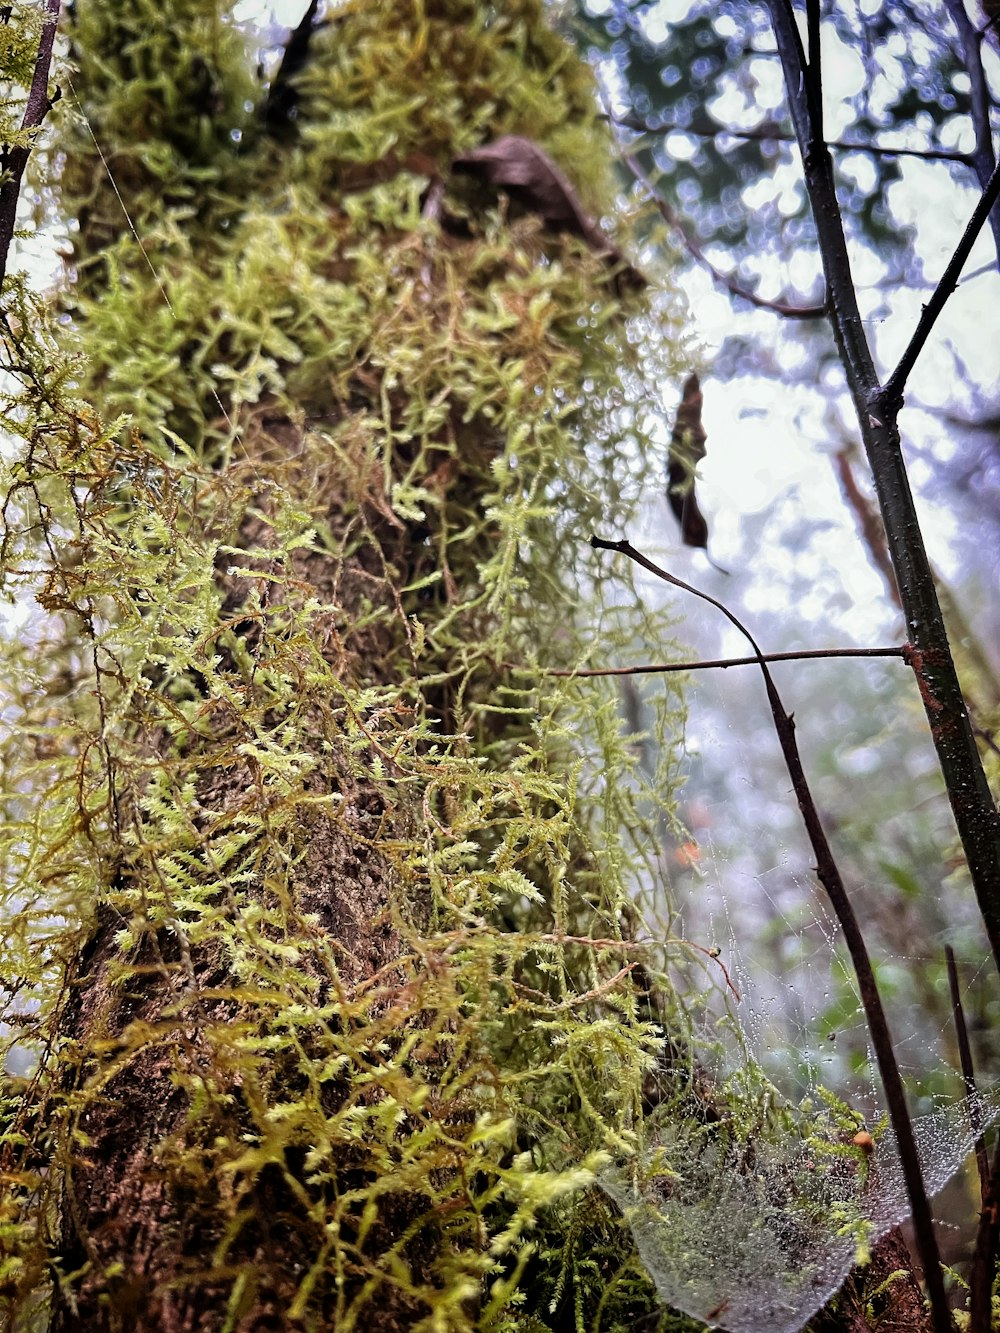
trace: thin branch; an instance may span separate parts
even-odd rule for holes
[[[808,45],[807,93],[810,100],[812,125],[814,142],[813,147],[818,150],[823,144],[824,134],[822,84],[820,25],[821,15],[820,0],[806,0],[807,41]]]
[[[980,1218],[970,1277],[970,1315],[968,1333],[990,1333],[993,1327],[992,1314],[992,1291],[997,1251],[1000,1243],[1000,1138],[995,1147],[986,1200]]]
[[[759,664],[759,657],[749,657],[611,668],[575,669],[543,669],[542,675],[564,678],[586,678],[668,673]],[[762,654],[763,660],[769,663],[773,662],[830,658],[879,658],[894,657],[905,659],[907,649],[901,646],[880,648],[841,648]]]
[[[809,156],[812,135],[809,106],[804,94],[804,57],[795,14],[789,0],[767,0],[784,70],[787,99],[805,165],[805,176],[827,282],[831,323],[853,400],[880,507],[895,575],[913,648],[910,657],[994,959],[1000,969],[1000,825],[959,682],[904,463],[897,424],[899,393],[886,392],[879,382],[858,305],[829,152]]]
[[[732,294],[759,308],[767,309],[785,318],[796,319],[810,319],[823,317],[827,313],[825,304],[810,306],[797,306],[764,298],[743,287],[733,278],[715,267],[707,257],[696,240],[688,231],[673,208],[658,192],[633,155],[624,152],[623,158],[635,177],[645,188],[664,219],[680,236],[689,253],[708,270],[714,281],[725,288]]]
[[[590,936],[566,934],[562,932],[550,933],[521,932],[516,936],[519,947],[530,947],[540,943],[561,945],[572,944],[595,950],[609,950],[615,952],[640,951],[647,954],[652,948],[670,944],[692,949],[702,954],[721,971],[727,987],[738,1004],[742,1002],[741,996],[716,948],[708,947],[683,937],[674,937],[664,940],[632,940],[620,938],[597,938]],[[424,942],[437,944],[448,940],[447,952],[454,944],[466,944],[471,934],[469,927],[461,930],[439,933]],[[497,932],[488,927],[480,927],[477,932],[478,937],[494,937],[498,943],[509,943],[511,936],[508,932]],[[644,969],[641,959],[629,965],[630,969]],[[411,955],[401,961],[410,961]]]
[[[993,273],[996,269],[996,264],[990,263],[984,264],[964,275],[962,279],[962,283],[967,283],[972,280],[988,273]]]
[[[957,287],[964,266],[983,225],[1000,196],[1000,165],[996,165],[991,175],[960,240],[937,286],[923,309],[916,328],[896,368],[886,382],[882,395],[884,405],[897,409],[902,404],[904,388],[918,356],[948,300]]]
[[[997,164],[993,143],[991,123],[992,102],[984,70],[979,36],[967,13],[964,0],[946,0],[946,5],[961,41],[964,67],[970,80],[971,96],[971,114],[975,135],[976,145],[972,158],[981,189],[985,190]],[[1000,265],[1000,208],[993,208],[990,213],[990,223]]]
[[[944,1289],[938,1248],[904,1089],[879,991],[865,941],[821,822],[799,755],[792,716],[786,712],[763,654],[750,632],[722,602],[691,586],[650,561],[626,541],[607,541],[592,535],[591,547],[620,553],[664,581],[703,600],[718,609],[749,642],[762,673],[776,732],[816,861],[816,874],[826,891],[843,933],[855,970],[859,990],[888,1105],[910,1202],[915,1233],[918,1241],[936,1333],[951,1333],[952,1326]]]
[[[39,127],[59,94],[58,90],[51,100],[48,95],[48,83],[53,47],[60,10],[60,0],[46,0],[46,9],[30,88],[19,131],[24,134]],[[31,142],[14,145],[5,145],[0,153],[0,170],[5,178],[0,188],[0,292],[5,279],[10,246],[13,239],[21,180],[31,152]]]
[[[960,1061],[967,1097],[970,1103],[972,1116],[977,1115],[978,1099],[971,1048],[962,1003],[958,972],[953,948],[946,944],[945,952],[953,1016]],[[973,1123],[973,1131],[977,1132],[975,1142],[975,1154],[980,1181],[981,1199],[985,1208],[989,1187],[989,1166],[984,1135],[980,1127]]]
[[[853,473],[849,452],[843,447],[835,456],[835,464],[845,500],[854,513],[862,539],[876,568],[882,577],[888,594],[901,612],[902,604],[896,583],[886,541],[884,527],[878,512],[859,488]]]
[[[660,136],[675,132],[701,138],[729,138],[742,141],[761,142],[797,143],[796,136],[770,125],[746,130],[739,130],[724,126],[707,118],[684,125],[672,123],[653,125],[634,113],[619,117],[609,113],[608,117],[613,123],[640,133]],[[947,161],[973,167],[973,155],[955,150],[941,149],[918,149],[905,146],[884,145],[837,139],[827,141],[827,147],[848,152],[858,152],[873,156],[908,157],[930,161]]]

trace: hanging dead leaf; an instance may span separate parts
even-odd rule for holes
[[[619,268],[617,280],[638,290],[646,285],[643,277],[610,241],[596,220],[584,209],[568,179],[548,154],[532,140],[518,135],[507,135],[454,159],[454,170],[478,177],[496,190],[502,190],[519,206],[538,215],[549,228],[581,237],[597,255]]]
[[[698,464],[705,457],[707,436],[702,421],[703,396],[698,375],[692,373],[685,382],[672,434],[668,458],[668,476],[667,497],[672,510],[680,525],[684,544],[706,550],[708,541],[708,525],[699,508],[695,493],[695,474]]]

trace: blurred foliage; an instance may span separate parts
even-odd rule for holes
[[[760,255],[784,260],[816,249],[803,185],[783,172],[797,157],[783,100],[781,73],[765,5],[692,2],[680,17],[666,17],[664,6],[643,0],[580,0],[574,24],[577,37],[599,71],[609,112],[648,173],[701,240],[730,250],[724,265],[738,264],[752,282]],[[914,5],[905,0],[886,0],[862,18],[849,6],[831,6],[824,15],[824,44],[836,57],[836,74],[826,73],[827,136],[863,146],[892,146],[949,153],[972,146],[968,81],[945,5]],[[899,179],[899,157],[837,148],[839,198],[851,238],[876,253],[890,282],[921,275],[911,246],[912,234],[893,217],[889,204],[891,185]],[[967,183],[975,181],[969,163],[940,161],[938,168]]]

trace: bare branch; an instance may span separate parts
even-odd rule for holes
[[[807,94],[810,102],[814,148],[821,147],[824,137],[820,29],[821,11],[820,0],[806,0],[807,39],[808,43]]]
[[[60,10],[60,0],[46,0],[46,8],[32,80],[20,128],[22,133],[39,128],[58,95],[58,89],[54,99],[48,97],[48,81],[54,41]],[[10,246],[13,239],[21,180],[30,155],[31,143],[20,143],[16,145],[5,145],[0,153],[0,170],[5,178],[0,188],[0,291],[5,279]]]
[[[904,1089],[879,991],[865,941],[821,822],[801,763],[792,716],[786,712],[761,649],[745,626],[722,602],[691,586],[650,561],[626,541],[608,541],[592,535],[591,547],[620,553],[664,581],[718,608],[749,642],[763,676],[774,725],[816,861],[816,874],[826,891],[843,933],[855,970],[859,990],[888,1105],[907,1189],[934,1319],[935,1333],[951,1333],[952,1326],[944,1289],[939,1254]]]
[[[971,1050],[962,1002],[957,966],[953,948],[946,944],[945,952],[954,1023],[964,1084],[975,1116],[978,1095]],[[989,1166],[984,1135],[979,1125],[974,1123],[972,1129],[977,1132],[974,1146],[983,1206],[986,1206],[989,1187]]]
[[[542,675],[566,678],[583,678],[670,673],[750,665],[759,665],[759,657],[749,657],[660,664],[647,664],[629,667],[578,669],[543,669]],[[877,648],[839,648],[762,654],[763,660],[769,663],[775,662],[833,658],[877,658],[896,657],[904,660],[906,653],[905,646]]]
[[[690,254],[707,269],[714,281],[736,296],[759,308],[767,309],[785,318],[794,319],[810,319],[823,317],[827,313],[825,304],[809,306],[797,306],[764,298],[745,288],[729,275],[724,274],[711,263],[696,240],[688,231],[671,205],[660,195],[635,158],[631,154],[623,153],[624,160],[636,178],[648,192],[665,221],[677,232]]]
[[[979,36],[969,17],[963,0],[946,0],[946,6],[957,30],[962,47],[963,62],[971,84],[971,113],[976,143],[972,159],[981,189],[986,190],[997,163],[993,145],[991,122],[991,110],[992,102],[984,70]],[[1000,208],[994,207],[990,213],[990,223],[1000,265]]]
[[[876,509],[859,488],[853,473],[849,452],[843,447],[835,456],[835,465],[845,500],[854,513],[862,539],[874,564],[882,578],[889,596],[901,612],[902,605],[887,547],[884,526]]]
[[[813,140],[808,102],[804,94],[804,55],[795,15],[789,0],[767,0],[783,66],[789,107],[805,165],[805,176],[827,281],[831,322],[853,400],[880,507],[896,581],[913,647],[909,660],[915,674],[993,955],[1000,969],[1000,823],[970,723],[911,492],[897,426],[901,380],[883,390],[879,382],[858,306],[829,152],[809,153]],[[960,256],[948,267],[958,275],[970,240],[963,238]],[[976,212],[980,227],[989,209],[989,199]],[[925,321],[928,333],[933,317]]]
[[[613,123],[641,133],[659,136],[675,132],[702,138],[730,138],[742,141],[796,143],[796,136],[770,124],[747,130],[739,130],[724,126],[707,116],[683,125],[668,123],[652,125],[633,113],[625,116],[607,116]],[[827,147],[848,152],[859,152],[874,156],[897,157],[908,157],[931,161],[948,161],[971,167],[973,163],[973,155],[950,149],[918,149],[910,147],[866,143],[840,139],[827,141]]]
[[[1000,166],[994,166],[993,171],[958,244],[937,286],[923,309],[916,328],[896,368],[887,380],[882,394],[883,402],[892,408],[901,406],[905,385],[918,356],[952,293],[956,290],[965,264],[984,223],[1000,197]]]

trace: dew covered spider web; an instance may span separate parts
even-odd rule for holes
[[[676,867],[672,932],[719,958],[702,957],[703,976],[688,975],[684,994],[703,993],[699,1032],[713,1079],[746,1106],[744,1123],[716,1125],[665,1113],[635,1159],[608,1167],[599,1183],[621,1209],[663,1304],[732,1333],[797,1333],[832,1298],[877,1241],[910,1215],[909,1199],[853,973],[840,930],[815,876],[788,780],[771,761],[778,747],[753,693],[761,690],[758,672],[748,669],[734,689],[733,671],[697,683],[712,703],[711,717],[694,716],[689,748],[698,751],[682,813],[693,833],[689,846],[663,842]],[[865,854],[851,852],[851,831],[837,822],[841,811],[879,799],[880,767],[868,782],[815,783],[817,759],[808,753],[810,718],[798,718],[805,760],[873,957],[910,1106],[926,1191],[932,1198],[967,1167],[977,1138],[1000,1116],[1000,1092],[982,1069],[979,1089],[969,1094],[960,1075],[943,956],[946,942],[960,944],[963,1000],[970,1014],[992,982],[971,892],[959,873],[926,861],[926,887],[907,879],[897,829],[912,826],[912,809],[885,815],[879,840]],[[926,843],[947,849],[952,839],[932,757],[904,775],[914,807],[932,797],[941,807],[927,822]],[[943,1240],[957,1210],[974,1219],[978,1188],[970,1171],[965,1197],[934,1209]],[[883,740],[878,762],[892,758],[892,742]],[[781,683],[787,706],[794,706],[795,690]],[[731,644],[716,655],[738,655],[741,647]]]
[[[697,1150],[688,1136],[663,1134],[636,1170],[607,1170],[599,1182],[623,1211],[642,1259],[665,1305],[734,1333],[796,1333],[838,1291],[854,1266],[882,1236],[909,1216],[909,1203],[892,1131],[877,1133],[870,1155],[838,1151],[836,1143],[787,1134],[778,1140],[760,1138],[742,1159],[733,1151],[704,1144]],[[959,1102],[915,1119],[914,1126],[927,1192],[934,1195],[959,1170],[975,1143],[974,1123],[984,1129],[1000,1112],[1000,1098],[995,1094]]]

